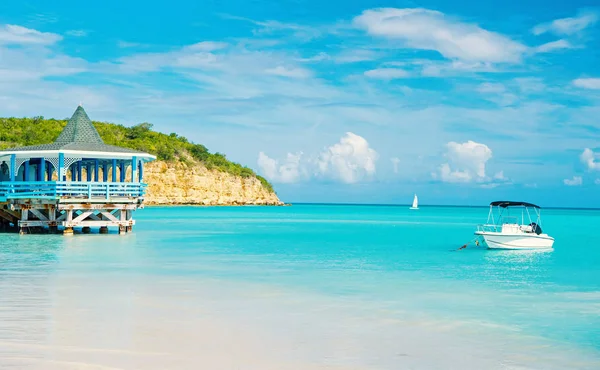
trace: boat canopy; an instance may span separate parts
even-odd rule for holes
[[[491,203],[490,202],[490,206],[497,206],[502,208],[523,206],[527,207],[540,209],[540,207],[534,204],[526,202],[510,201],[495,201]]]

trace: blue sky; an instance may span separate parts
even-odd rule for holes
[[[256,170],[272,181],[283,200],[295,202],[409,203],[415,191],[423,204],[482,204],[501,198],[526,200],[544,205],[600,207],[600,68],[600,8],[595,1],[546,2],[538,1],[303,1],[118,1],[97,2],[65,1],[4,1],[0,3],[0,116],[68,117],[80,101],[93,119],[127,124],[151,121],[159,131],[179,133]]]

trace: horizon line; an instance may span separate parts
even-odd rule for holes
[[[411,204],[382,203],[338,203],[316,202],[283,202],[287,205],[319,205],[342,206],[378,206],[401,207],[410,207]],[[434,207],[457,208],[487,208],[491,205],[443,205],[429,204],[427,205],[419,205],[419,208],[424,207]],[[546,207],[539,207],[542,209],[551,209],[574,210],[600,210],[600,207],[593,208],[591,207],[569,207],[551,206]]]

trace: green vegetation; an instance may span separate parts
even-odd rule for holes
[[[272,185],[265,179],[255,173],[252,169],[230,161],[222,153],[210,153],[206,147],[200,144],[196,144],[174,133],[167,135],[152,130],[152,124],[142,123],[132,127],[102,122],[93,122],[100,135],[106,144],[115,145],[142,151],[156,155],[159,160],[170,161],[180,161],[187,162],[192,158],[201,162],[209,169],[214,169],[245,178],[256,177],[269,191],[273,192]],[[68,120],[45,119],[41,116],[31,118],[0,118],[0,150],[12,147],[44,144],[51,143],[56,139],[66,124]]]

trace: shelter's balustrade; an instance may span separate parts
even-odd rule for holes
[[[84,201],[89,200],[99,200],[108,201],[126,198],[141,198],[145,194],[146,184],[141,183],[95,182],[53,181],[55,182],[4,182],[0,183],[0,201],[4,201],[14,199],[55,199]]]

